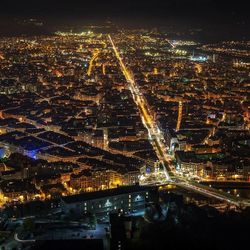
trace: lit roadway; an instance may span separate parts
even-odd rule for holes
[[[15,233],[14,236],[14,238],[17,242],[22,243],[34,243],[36,240],[35,239],[23,240],[19,238],[17,233]]]
[[[170,160],[169,156],[165,153],[167,149],[160,139],[164,137],[162,136],[159,129],[153,120],[146,105],[147,105],[145,100],[138,87],[132,75],[128,70],[123,62],[121,57],[110,35],[109,34],[109,39],[111,43],[116,56],[119,62],[122,71],[127,81],[134,100],[138,108],[139,108],[142,120],[148,131],[153,147],[154,147],[158,157],[162,164],[163,165],[166,178],[169,182],[171,180],[167,170],[171,171],[167,162]]]
[[[174,182],[177,186],[197,192],[209,197],[217,199],[231,204],[237,206],[250,206],[250,202],[222,193],[216,190],[203,185],[201,185],[195,182],[192,182],[184,178],[180,178],[179,176],[175,175],[175,170],[171,163],[170,164],[171,157],[168,155],[166,146],[164,144],[162,139],[164,138],[162,133],[158,127],[149,111],[146,100],[140,91],[133,77],[132,73],[128,70],[123,61],[110,35],[108,35],[111,44],[114,51],[115,55],[119,62],[122,71],[125,77],[127,82],[135,103],[140,111],[141,118],[144,124],[148,131],[149,137],[150,138],[155,151],[159,159],[163,166],[165,175],[167,181]]]
[[[90,61],[89,66],[87,73],[88,76],[90,76],[92,71],[93,65],[94,60],[98,57],[99,53],[99,50],[93,52],[93,56]]]

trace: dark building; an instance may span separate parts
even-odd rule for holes
[[[37,241],[35,245],[30,249],[35,250],[40,250],[44,249],[48,250],[53,249],[68,250],[77,249],[96,250],[102,250],[104,249],[103,242],[101,239],[85,239],[81,240],[53,240],[41,241]]]
[[[130,186],[107,190],[88,193],[84,193],[77,195],[70,196],[61,198],[61,207],[63,212],[68,213],[73,212],[77,214],[82,214],[93,213],[99,216],[106,216],[110,213],[119,211],[120,210],[125,213],[136,212],[144,210],[147,201],[154,199],[156,189],[151,187],[144,187],[137,185],[133,186]]]

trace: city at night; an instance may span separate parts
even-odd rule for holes
[[[247,1],[205,0],[144,0],[40,1],[23,0],[15,1],[1,0],[0,7],[0,250],[79,250],[192,250],[205,249],[214,250],[249,249],[250,225],[250,7]]]

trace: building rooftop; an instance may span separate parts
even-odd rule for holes
[[[75,203],[84,201],[88,200],[99,199],[106,197],[121,195],[130,193],[146,191],[154,188],[150,187],[148,187],[136,185],[133,186],[126,186],[113,189],[104,190],[104,191],[89,192],[75,195],[71,196],[63,197],[61,198],[63,202],[68,203]]]

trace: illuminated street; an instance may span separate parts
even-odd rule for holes
[[[135,102],[141,112],[141,117],[144,122],[145,126],[148,130],[149,138],[151,138],[151,142],[156,152],[158,157],[164,168],[165,177],[167,182],[175,181],[174,183],[184,188],[190,189],[190,190],[201,193],[207,196],[210,196],[237,206],[250,206],[250,202],[240,200],[234,197],[228,197],[223,194],[219,194],[216,190],[209,190],[204,186],[198,186],[194,183],[190,184],[189,181],[184,178],[180,179],[177,175],[174,175],[174,180],[170,178],[169,173],[175,173],[174,169],[170,166],[170,159],[171,159],[167,153],[167,150],[163,143],[162,144],[161,138],[163,138],[159,129],[155,124],[151,116],[148,111],[148,109],[142,95],[139,91],[139,89],[131,74],[125,65],[110,35],[109,34],[109,39],[111,43],[124,75],[129,84],[129,88],[133,96]],[[156,180],[160,184],[162,181]],[[152,182],[147,183],[152,185]]]

